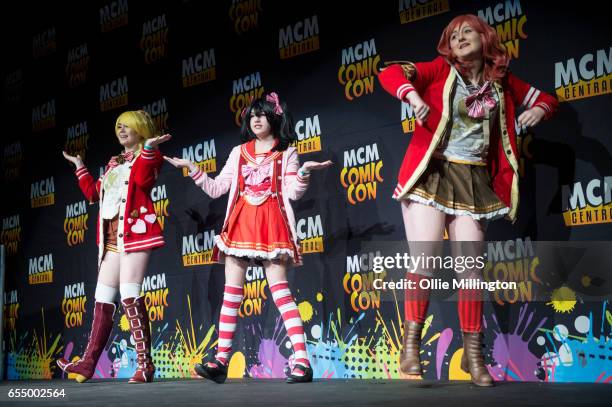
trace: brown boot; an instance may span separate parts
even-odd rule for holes
[[[421,336],[423,325],[413,321],[405,321],[404,326],[404,335],[402,349],[400,355],[400,370],[403,374],[410,375],[422,375],[422,372],[420,358],[420,348]]]
[[[482,333],[463,332],[463,337],[464,349],[461,361],[461,369],[471,375],[471,380],[475,385],[485,387],[490,387],[494,385],[494,382],[487,369],[484,364],[484,358],[482,352]]]
[[[99,358],[107,342],[113,327],[113,318],[116,308],[115,304],[99,302],[95,302],[92,325],[90,334],[87,346],[81,359],[75,362],[71,362],[63,358],[56,360],[57,365],[65,372],[71,374],[75,374],[77,382],[81,383],[89,379],[93,376]]]
[[[138,297],[134,298],[125,298],[122,302],[125,314],[129,322],[131,333],[135,341],[135,346],[137,354],[137,370],[129,381],[129,383],[145,383],[152,382],[154,377],[155,369],[151,356],[151,338],[148,315],[143,297]]]

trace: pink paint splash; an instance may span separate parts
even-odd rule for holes
[[[497,326],[491,330],[496,334],[493,346],[492,355],[497,364],[489,367],[489,371],[495,380],[500,381],[506,380],[511,381],[540,381],[536,374],[540,358],[536,357],[529,349],[529,343],[537,332],[545,323],[548,318],[542,318],[528,335],[528,339],[523,339],[527,330],[533,319],[534,315],[533,311],[527,314],[527,303],[520,308],[518,320],[514,332],[502,334],[496,317],[492,313],[491,317]],[[519,332],[522,325],[523,329]]]
[[[446,353],[453,338],[453,331],[449,328],[445,328],[441,333],[439,338],[437,342],[436,359],[436,370],[437,378],[441,379],[442,366]]]

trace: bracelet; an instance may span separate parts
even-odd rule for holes
[[[151,151],[155,149],[155,147],[150,146],[146,144],[144,145],[144,149],[147,149],[145,150]]]
[[[301,168],[298,171],[299,175],[303,177],[309,176],[310,175],[310,171],[309,170],[305,170]]]

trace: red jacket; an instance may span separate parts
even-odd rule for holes
[[[156,218],[153,204],[150,194],[158,175],[161,166],[164,160],[158,149],[150,150],[142,149],[140,154],[133,160],[130,169],[129,179],[123,189],[122,194],[123,198],[119,210],[119,224],[117,234],[117,246],[120,252],[132,252],[145,250],[163,246],[164,242],[161,228]],[[76,171],[81,190],[90,203],[104,200],[103,179],[109,171],[108,167],[104,175],[95,182],[85,166]],[[103,223],[99,212],[97,226],[97,243],[99,250],[99,263],[102,257],[104,246],[104,238]]]
[[[423,100],[430,108],[430,113],[426,122],[421,126],[417,124],[399,172],[398,183],[393,195],[394,199],[401,200],[410,191],[426,168],[432,155],[451,121],[452,92],[456,84],[456,74],[444,57],[439,56],[430,62],[395,64],[391,65],[379,73],[378,77],[384,89],[402,101],[410,91],[416,90]],[[510,209],[507,218],[515,221],[519,200],[518,154],[515,127],[515,114],[518,107],[530,108],[536,106],[544,108],[546,120],[554,114],[558,106],[557,98],[538,90],[508,72],[499,82],[494,82],[493,87],[500,100],[499,113],[500,127],[491,134],[487,166],[491,177],[493,189],[498,196]]]

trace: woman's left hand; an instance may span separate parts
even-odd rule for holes
[[[151,148],[154,148],[160,144],[165,142],[171,139],[173,137],[169,134],[164,134],[164,135],[156,137],[151,138],[146,140],[145,145]]]
[[[544,118],[545,114],[545,110],[537,106],[535,106],[530,109],[523,112],[518,118],[518,125],[526,127],[532,127],[536,125]]]
[[[309,172],[313,170],[321,170],[329,167],[333,164],[331,160],[328,160],[324,162],[307,161],[302,164],[301,169],[302,170],[306,172]]]

